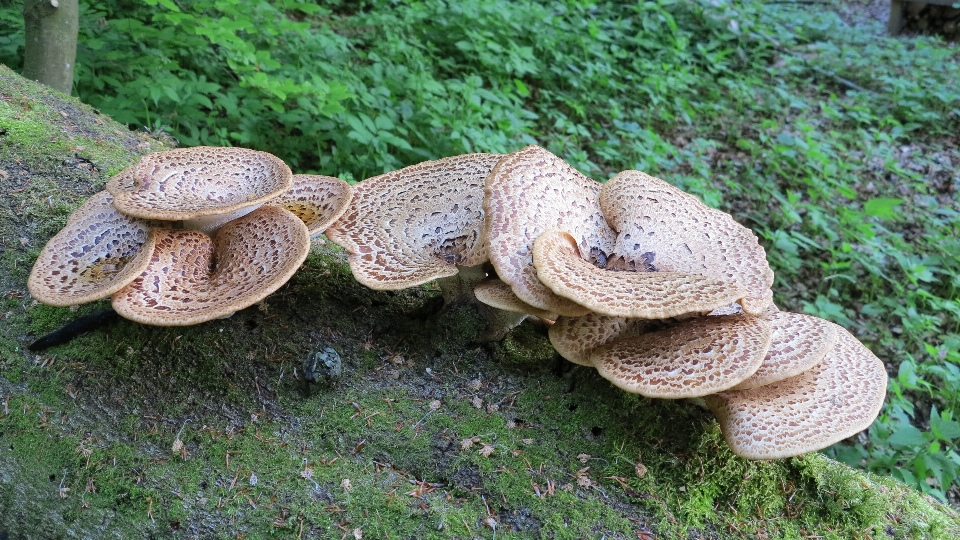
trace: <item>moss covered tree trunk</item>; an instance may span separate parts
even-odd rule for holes
[[[70,94],[72,90],[78,31],[78,0],[24,0],[25,50],[23,76],[39,82],[66,94]]]

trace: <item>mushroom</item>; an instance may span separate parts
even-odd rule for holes
[[[518,298],[509,286],[498,279],[486,279],[475,286],[474,293],[477,299],[484,304],[505,311],[527,315],[531,315],[548,320],[556,320],[558,315],[554,313],[531,306]]]
[[[590,311],[615,316],[657,319],[693,313],[704,314],[740,301],[747,314],[761,314],[772,302],[773,275],[755,235],[723,212],[714,210],[663,181],[633,170],[622,172],[601,187],[546,150],[531,145],[502,159],[487,178],[485,207],[490,258],[498,274],[525,303],[566,316],[580,316]]]
[[[288,191],[270,200],[267,204],[282,207],[299,217],[307,225],[310,236],[317,236],[325,230],[345,213],[351,200],[353,190],[348,183],[338,178],[316,175],[295,174],[292,178],[292,186]]]
[[[356,280],[367,287],[380,290],[397,290],[412,287],[437,279],[456,276],[467,268],[478,267],[488,260],[487,251],[482,232],[483,216],[483,181],[502,156],[493,154],[469,154],[425,162],[365,180],[355,186],[353,197],[347,210],[326,232],[327,237],[348,251],[350,268]],[[440,284],[450,290],[458,288],[472,295],[473,283],[461,286],[449,282]],[[471,280],[479,281],[485,277],[485,272],[477,269]]]
[[[221,227],[212,238],[200,231],[183,229],[155,229],[156,242],[149,264],[137,278],[113,296],[113,308],[123,317],[147,324],[169,326],[190,325],[228,316],[263,299],[284,284],[303,263],[310,249],[310,237],[306,225],[296,216],[281,207],[264,206]]]
[[[712,317],[699,317],[683,320],[660,330],[644,333],[636,337],[617,340],[593,350],[589,355],[589,362],[594,365],[602,376],[626,391],[656,398],[697,398],[731,388],[757,371],[770,347],[772,331],[770,324],[764,318],[739,315]]]
[[[291,187],[292,173],[284,162],[272,154],[240,148],[222,147],[195,147],[152,153],[143,157],[139,163],[108,181],[106,188],[114,197],[114,205],[121,212],[134,217],[185,222],[186,227],[211,232],[225,223],[252,211],[267,201],[284,193]]]
[[[886,393],[887,374],[882,362],[850,333],[838,326],[836,343],[820,364],[798,375],[781,381],[747,390],[722,392],[705,398],[706,403],[716,416],[725,439],[735,454],[746,458],[767,460],[793,456],[821,449],[866,429],[878,415]]]
[[[76,305],[107,297],[121,289],[138,276],[149,262],[155,240],[149,233],[155,223],[122,214],[114,208],[112,195],[104,191],[94,195],[69,216],[66,226],[46,244],[33,267],[27,283],[29,292],[40,302],[57,306]]]
[[[572,300],[596,313],[630,318],[661,319],[697,312],[707,313],[727,306],[748,294],[745,290],[701,274],[652,271],[614,271],[598,268],[582,257],[575,239],[564,231],[546,231],[534,241],[533,262],[539,280],[557,294]]]
[[[581,252],[589,253],[592,247],[609,252],[614,244],[615,234],[606,224],[598,203],[600,184],[587,177],[556,156],[541,147],[531,145],[504,157],[492,171],[486,181],[484,205],[490,258],[499,278],[510,286],[518,298],[534,307],[566,316],[582,316],[590,310],[569,299],[558,296],[538,279],[532,260],[534,240],[547,230],[562,229],[576,239]]]

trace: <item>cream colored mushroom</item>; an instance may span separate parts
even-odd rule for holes
[[[798,375],[781,381],[747,390],[721,392],[704,399],[717,418],[725,439],[735,454],[750,459],[773,459],[794,456],[824,448],[868,428],[879,413],[886,393],[887,375],[882,362],[845,329],[838,328],[837,341],[821,363]]]
[[[303,263],[310,249],[310,236],[304,222],[288,211],[278,207],[264,206],[223,226],[211,237],[199,231],[182,229],[155,229],[156,242],[149,264],[137,278],[113,296],[113,308],[123,317],[147,324],[169,326],[191,325],[226,316],[260,301],[283,285]]]
[[[599,268],[584,259],[574,238],[564,231],[546,231],[534,241],[533,262],[539,280],[558,295],[572,300],[596,313],[629,318],[662,319],[693,313],[706,313],[728,306],[746,296],[746,290],[700,274],[678,272],[644,271],[615,271]]]
[[[394,290],[416,286],[436,279],[456,276],[461,268],[476,267],[489,260],[482,232],[484,216],[482,203],[484,180],[502,156],[493,154],[469,154],[425,162],[365,180],[355,186],[353,197],[347,210],[326,232],[327,237],[348,251],[351,270],[358,282],[373,289]],[[476,275],[481,280],[485,275],[481,272]],[[473,282],[465,290],[472,291]]]
[[[637,337],[617,340],[593,350],[589,355],[589,362],[594,365],[602,376],[626,391],[656,398],[692,398],[704,396],[728,389],[752,375],[760,366],[770,346],[772,331],[770,324],[762,317],[734,316],[698,317],[678,322],[660,330],[641,334]]]
[[[46,244],[34,265],[27,283],[29,292],[40,302],[57,306],[76,305],[107,297],[121,289],[137,277],[149,262],[155,239],[148,233],[155,223],[122,214],[113,207],[111,195],[105,191],[97,193],[71,214],[65,227]]]
[[[195,147],[158,152],[144,156],[138,164],[111,179],[105,188],[114,196],[114,205],[119,211],[134,217],[185,222],[188,227],[211,232],[224,223],[252,211],[267,201],[284,193],[291,187],[292,172],[283,161],[268,153],[239,148],[223,147]]]
[[[589,354],[595,349],[620,338],[635,337],[652,328],[657,322],[630,318],[610,316],[592,313],[579,317],[559,317],[549,330],[549,338],[552,345],[562,357],[576,364],[594,367]]]
[[[268,204],[282,207],[296,215],[306,224],[311,236],[319,235],[344,214],[348,208],[352,195],[353,189],[348,183],[338,178],[316,175],[295,174],[292,178],[292,186],[288,191],[270,200]]]

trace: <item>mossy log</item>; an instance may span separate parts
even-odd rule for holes
[[[102,187],[108,177],[147,152],[171,147],[170,142],[124,128],[91,108],[21,78],[0,65],[0,292],[0,538],[291,538],[531,538],[950,538],[960,536],[960,519],[954,511],[890,479],[865,474],[817,454],[770,462],[750,462],[731,455],[711,414],[686,403],[640,398],[619,391],[590,370],[562,362],[551,349],[542,328],[526,322],[494,345],[477,345],[484,324],[470,306],[424,317],[418,309],[441,293],[430,285],[397,293],[367,290],[352,279],[343,253],[328,243],[315,245],[306,263],[288,285],[258,305],[228,318],[190,327],[158,328],[121,320],[39,353],[28,352],[28,343],[78,317],[107,307],[103,301],[73,309],[39,305],[26,293],[26,277],[43,244],[61,227],[70,211]],[[343,374],[313,387],[303,377],[303,361],[329,346],[342,358]]]

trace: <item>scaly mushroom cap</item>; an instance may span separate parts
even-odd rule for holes
[[[511,312],[532,315],[549,320],[557,320],[557,314],[531,306],[518,298],[513,292],[510,286],[497,279],[489,279],[481,282],[474,287],[474,296],[482,303],[495,308]]]
[[[590,354],[594,349],[620,338],[634,337],[640,335],[650,327],[651,321],[603,315],[595,313],[589,313],[580,317],[559,317],[548,331],[550,342],[558,353],[567,360],[580,365],[594,366],[590,359]]]
[[[352,196],[353,190],[349,184],[341,179],[327,176],[298,174],[293,176],[292,186],[287,192],[269,201],[270,205],[280,206],[297,215],[307,226],[312,237],[321,233],[346,212]]]
[[[358,282],[373,289],[394,290],[416,286],[438,278],[457,275],[457,266],[477,266],[487,261],[488,255],[482,232],[483,220],[483,181],[502,156],[494,154],[468,154],[421,163],[365,180],[356,185],[348,209],[326,232],[327,238],[347,250],[352,273]]]
[[[833,348],[819,365],[792,378],[748,390],[722,392],[704,399],[717,418],[725,439],[735,454],[750,459],[774,459],[794,456],[824,448],[868,428],[879,413],[886,393],[887,374],[881,361],[851,334],[839,327],[837,340]]]
[[[123,213],[144,219],[187,220],[220,214],[226,214],[260,204],[287,191],[291,185],[292,173],[284,162],[272,154],[240,148],[222,147],[194,147],[147,154],[130,172],[125,171],[110,180],[105,188],[115,197],[114,206]]]
[[[111,195],[104,191],[92,196],[68,218],[66,226],[46,244],[34,265],[27,283],[30,292],[39,302],[57,306],[77,305],[109,296],[136,278],[150,261],[154,239],[149,233],[153,223],[124,215],[113,208]]]
[[[701,274],[651,271],[616,271],[599,268],[584,260],[574,238],[566,232],[553,230],[542,233],[534,242],[533,261],[539,280],[558,295],[570,299],[594,312],[605,315],[649,319],[664,319],[690,313],[706,313],[727,306],[748,295],[745,290],[735,285],[723,282]]]
[[[265,206],[221,227],[213,238],[194,230],[155,229],[156,244],[149,264],[139,277],[113,296],[113,307],[121,316],[146,324],[169,326],[191,325],[230,315],[261,300],[282,286],[297,270],[306,258],[310,248],[310,236],[304,223],[293,214],[279,207]]]
[[[821,362],[834,346],[840,327],[826,320],[811,316],[788,312],[777,312],[764,317],[771,322],[772,330],[771,346],[761,366],[752,376],[730,389],[733,390],[745,390],[774,383],[797,375],[812,368]]]
[[[734,221],[729,214],[710,208],[694,197],[661,180],[637,171],[623,171],[604,184],[600,196],[600,205],[609,223],[618,233],[613,253],[638,260],[648,253],[653,255],[653,263],[658,271],[701,274],[746,290],[750,295],[740,301],[744,311],[754,315],[762,313],[772,302],[772,287],[774,275],[767,262],[765,252],[751,231]]]
[[[581,252],[590,253],[592,248],[610,252],[616,235],[606,223],[598,202],[600,184],[582,174],[558,157],[543,148],[531,145],[507,156],[496,166],[487,179],[484,204],[490,259],[500,279],[509,284],[519,298],[530,305],[566,316],[580,316],[590,311],[572,300],[558,296],[538,279],[532,256],[534,242],[543,232],[554,229],[566,231],[575,239]]]
[[[754,373],[763,361],[770,344],[772,331],[769,323],[761,317],[734,316],[700,317],[679,322],[663,330],[646,333],[634,338],[618,340],[596,349],[588,357],[601,375],[617,386],[629,392],[657,398],[687,398],[700,397],[731,388]]]

